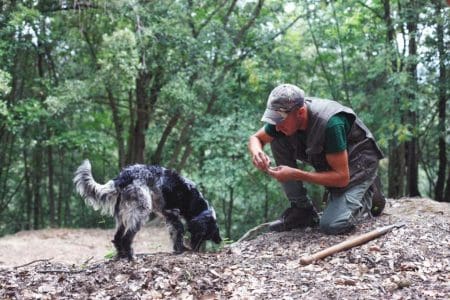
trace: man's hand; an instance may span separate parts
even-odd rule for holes
[[[249,138],[248,148],[251,154],[253,163],[256,168],[262,171],[266,171],[269,167],[271,162],[269,157],[268,157],[263,150],[264,145],[269,143],[274,139],[266,133],[264,127],[263,127],[254,134]]]
[[[253,156],[252,161],[255,166],[256,167],[261,170],[264,171],[266,171],[269,167],[271,162],[269,157],[261,150],[262,151],[259,151],[255,154]]]
[[[267,169],[267,173],[274,178],[281,182],[293,180],[297,180],[296,176],[299,170],[298,169],[286,166],[276,166],[278,167],[269,168]]]

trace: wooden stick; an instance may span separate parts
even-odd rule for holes
[[[352,238],[330,247],[311,255],[303,257],[299,260],[302,265],[307,265],[311,263],[316,260],[322,259],[335,253],[352,248],[353,247],[358,246],[374,239],[390,231],[394,228],[399,228],[406,225],[402,223],[400,224],[396,224],[383,227],[374,230],[369,232]]]
[[[27,266],[33,264],[37,262],[48,261],[52,260],[54,258],[50,258],[46,259],[40,259],[34,260],[28,263],[13,267],[15,268],[13,269],[16,269]]]
[[[253,239],[260,234],[268,229],[270,222],[266,222],[268,223],[263,223],[251,229],[244,234],[236,243],[238,243],[249,240]]]

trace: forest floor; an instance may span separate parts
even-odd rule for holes
[[[405,199],[389,200],[385,212],[379,217],[364,222],[353,233],[337,236],[325,236],[315,228],[306,228],[283,233],[264,233],[252,240],[228,245],[216,253],[185,253],[177,256],[169,252],[169,241],[164,228],[146,227],[138,236],[135,245],[137,256],[134,262],[108,260],[103,257],[112,250],[110,240],[113,234],[113,230],[74,230],[64,229],[23,232],[0,239],[0,299],[223,299],[450,299],[450,204],[437,202],[427,199]],[[374,229],[403,221],[405,225],[363,245],[333,255],[306,266],[300,264],[301,257],[338,243],[352,236],[368,232]]]

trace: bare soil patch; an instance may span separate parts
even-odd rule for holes
[[[89,263],[84,266],[75,266],[51,261],[41,262],[18,268],[0,268],[0,298],[83,299],[296,299],[450,299],[450,204],[436,202],[426,199],[400,199],[390,201],[386,210],[380,217],[366,221],[350,234],[337,236],[325,236],[316,228],[308,228],[282,233],[265,233],[252,240],[230,245],[215,253],[185,253],[179,256],[168,253],[139,254],[134,262],[105,260]],[[395,230],[366,244],[338,253],[307,266],[301,266],[300,259],[303,255],[315,252],[340,242],[354,235],[358,235],[396,222],[405,222],[406,226]]]
[[[0,267],[12,267],[24,264],[39,259],[48,259],[56,263],[61,263],[79,265],[86,263],[104,260],[107,255],[112,253],[114,248],[111,242],[115,232],[114,229],[107,230],[101,229],[42,229],[44,230],[24,231],[20,232],[0,238]],[[137,235],[135,241],[134,246],[136,254],[137,253],[171,252],[171,245],[167,231],[164,226],[149,226],[140,230]]]

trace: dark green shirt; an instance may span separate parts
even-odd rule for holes
[[[325,132],[325,146],[324,144],[325,153],[336,153],[341,152],[347,149],[347,136],[350,131],[352,123],[352,118],[344,113],[339,113],[330,118],[327,124]],[[265,132],[270,136],[274,138],[281,137],[285,135],[281,132],[277,131],[275,125],[270,124],[266,123],[264,127]],[[299,131],[299,136],[302,141],[302,144],[306,144],[306,136],[304,131]]]

